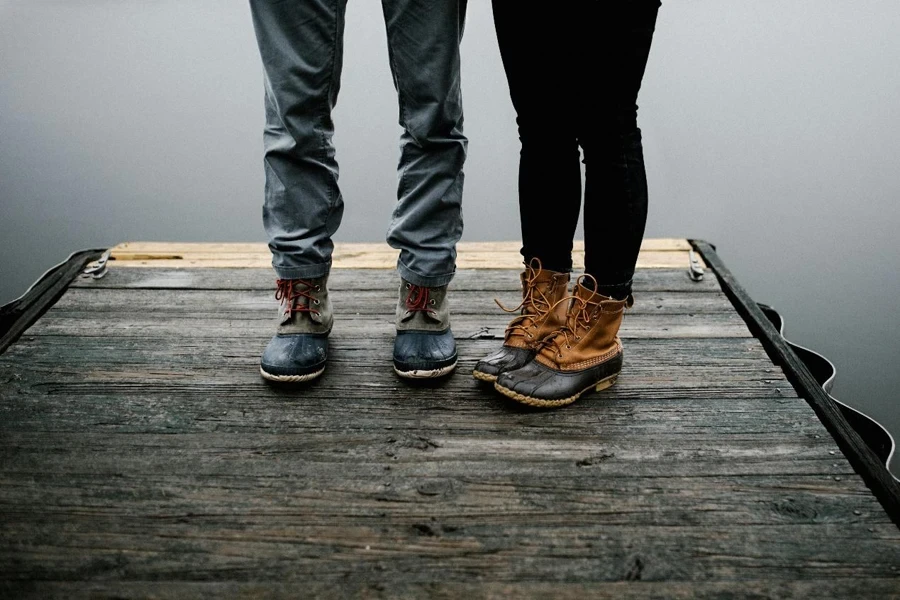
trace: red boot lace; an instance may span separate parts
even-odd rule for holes
[[[319,304],[319,300],[314,297],[311,293],[320,291],[321,287],[305,280],[297,279],[277,279],[276,282],[277,287],[275,295],[276,300],[286,303],[285,314],[290,314],[307,312],[319,315],[319,311],[310,306]],[[296,300],[302,297],[308,298],[309,302],[305,305],[299,304]]]
[[[408,294],[405,301],[406,305],[408,311],[413,312],[419,311],[426,312],[433,312],[432,306],[436,303],[434,299],[429,299],[429,288],[412,284],[407,284]]]

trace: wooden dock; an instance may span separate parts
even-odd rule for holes
[[[515,244],[461,244],[458,274],[451,285],[453,322],[460,358],[457,374],[443,381],[411,385],[395,376],[391,364],[396,254],[382,245],[339,245],[330,284],[336,316],[329,367],[317,382],[297,388],[268,386],[258,375],[258,358],[275,325],[274,279],[264,245],[124,244],[114,249],[105,277],[71,276],[82,264],[49,276],[18,307],[0,347],[0,445],[0,598],[321,598],[900,598],[900,533],[896,524],[896,481],[878,471],[857,441],[801,388],[798,377],[777,365],[753,321],[735,301],[735,284],[709,246],[695,255],[706,276],[695,282],[688,274],[691,247],[686,240],[646,240],[635,280],[636,304],[624,320],[625,368],[616,386],[557,411],[537,411],[514,405],[470,376],[476,361],[499,345],[507,318],[492,299],[516,304],[520,258]]]

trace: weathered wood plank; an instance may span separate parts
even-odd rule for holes
[[[740,590],[739,572],[782,579],[786,570],[794,580],[855,576],[861,580],[892,577],[897,558],[896,539],[885,525],[866,527],[859,524],[813,524],[791,523],[757,526],[677,527],[619,526],[576,522],[552,526],[504,524],[501,536],[492,525],[482,527],[429,519],[417,524],[392,526],[389,519],[372,519],[370,523],[341,529],[326,525],[306,526],[292,518],[281,519],[267,515],[262,525],[256,525],[251,512],[248,524],[236,514],[223,524],[213,519],[187,519],[147,532],[132,530],[135,525],[126,515],[104,519],[69,519],[65,538],[53,538],[59,522],[32,526],[36,540],[18,547],[16,571],[2,573],[5,579],[18,576],[47,579],[49,569],[57,580],[85,578],[205,580],[215,579],[279,581],[286,577],[324,577],[331,581],[349,583],[367,581],[376,568],[382,581],[411,583],[472,581],[505,582],[528,581],[561,582],[622,581],[635,569],[645,580],[729,580]],[[790,534],[819,537],[814,548],[800,547],[791,541]],[[190,555],[190,561],[172,563],[170,556]],[[94,520],[107,531],[91,531]],[[30,567],[40,560],[48,567]],[[24,533],[16,527],[17,538]]]
[[[486,390],[489,402],[503,401],[470,377],[476,358],[472,356],[459,365],[457,374],[445,381],[427,387],[429,400],[427,404],[422,403],[422,386],[411,387],[393,373],[389,353],[384,353],[380,365],[363,365],[334,361],[318,383],[309,389],[287,390],[268,390],[260,380],[256,361],[248,361],[246,366],[214,367],[189,371],[156,367],[114,369],[99,364],[83,378],[79,374],[55,373],[40,373],[47,377],[35,384],[36,389],[46,393],[80,396],[101,390],[105,393],[131,394],[138,389],[150,393],[192,395],[212,394],[235,401],[248,394],[281,394],[287,398],[302,396],[327,401],[357,395],[376,401],[394,401],[398,399],[414,402],[419,409],[433,409],[468,401],[484,401]],[[682,399],[715,398],[721,400],[766,396],[780,399],[796,397],[796,393],[780,374],[761,370],[730,373],[725,369],[692,369],[680,376],[667,369],[651,369],[634,366],[623,372],[614,392],[587,395],[580,404],[587,407],[608,397],[631,399]],[[357,382],[352,393],[348,393],[345,381],[348,377]],[[28,375],[21,373],[15,379],[21,381]],[[11,383],[10,374],[3,375]]]
[[[490,301],[497,292],[515,297],[515,271],[462,272],[454,282],[459,303],[454,324],[461,356],[457,374],[445,380],[411,385],[395,376],[391,364],[394,273],[337,270],[333,278],[338,315],[327,372],[310,386],[267,386],[257,374],[258,354],[273,331],[270,271],[194,271],[120,270],[97,282],[82,282],[0,358],[0,594],[42,597],[156,597],[296,595],[395,597],[720,597],[817,595],[890,597],[899,585],[900,534],[812,412],[725,302],[716,281],[693,284],[682,271],[638,272],[645,301],[625,319],[626,365],[617,386],[558,411],[534,411],[511,404],[469,375],[475,361],[498,345],[507,318]],[[165,289],[197,285],[197,291]]]
[[[271,263],[271,253],[264,243],[180,243],[158,242],[128,242],[112,247],[110,259],[117,268],[129,267],[212,268],[267,268]],[[497,268],[520,269],[523,261],[520,251],[520,242],[463,242],[458,245],[457,266],[462,269]],[[334,269],[394,269],[399,252],[384,243],[336,243],[332,257]],[[644,240],[637,261],[638,268],[687,268],[690,262],[690,246],[687,240]],[[576,269],[583,269],[584,242],[580,241],[574,245],[573,262]],[[701,257],[695,259],[703,266]]]
[[[74,289],[54,305],[54,310],[81,311],[85,313],[133,311],[164,313],[205,310],[214,307],[217,313],[246,312],[252,310],[264,311],[268,315],[275,314],[278,304],[272,291],[234,290],[225,295],[218,290],[172,290],[112,289]],[[727,313],[735,312],[725,295],[702,292],[648,292],[637,297],[633,308],[628,310],[628,315],[643,314]],[[330,296],[338,311],[366,314],[392,315],[397,302],[397,290],[388,290],[336,291]],[[467,290],[458,290],[450,295],[451,310],[456,314],[504,314],[495,302],[496,298],[509,308],[516,308],[522,297],[514,292],[501,293]]]
[[[113,268],[163,268],[182,269],[205,268],[267,268],[271,263],[271,256],[259,256],[186,254],[181,258],[137,254],[114,257],[112,263]],[[517,253],[500,254],[496,253],[472,253],[460,255],[456,260],[457,266],[462,269],[494,269],[498,268],[513,269],[521,268],[521,256]],[[396,268],[397,252],[386,253],[364,253],[341,256],[334,256],[333,269],[366,269],[387,270]],[[643,269],[671,269],[689,265],[689,254],[685,252],[647,252],[640,255],[637,262],[637,267]],[[574,254],[573,259],[573,267],[579,270],[584,268],[582,255]]]
[[[37,368],[57,369],[62,365],[75,372],[100,365],[151,365],[163,368],[221,368],[227,365],[253,365],[270,337],[266,335],[227,338],[227,347],[211,344],[204,340],[186,337],[173,344],[171,338],[144,336],[140,343],[96,336],[42,336],[26,335],[4,356],[0,355],[0,365],[6,364],[12,372],[25,365]],[[755,338],[641,338],[631,340],[628,345],[627,364],[677,369],[694,366],[740,368],[753,366],[766,372],[780,373],[780,368],[769,363],[764,349]],[[369,336],[352,341],[336,338],[332,340],[339,353],[335,358],[337,362],[380,364],[379,354],[389,347],[390,341]],[[502,341],[494,339],[459,339],[464,361],[492,353]]]
[[[520,471],[488,480],[477,473],[460,476],[399,475],[384,471],[367,474],[356,468],[336,486],[330,478],[319,473],[285,473],[281,476],[188,475],[153,472],[130,473],[125,464],[116,472],[76,473],[64,479],[53,473],[18,473],[0,477],[0,487],[5,493],[0,510],[13,505],[21,520],[135,516],[130,533],[150,532],[168,527],[180,517],[190,517],[198,503],[205,505],[202,520],[224,524],[241,515],[246,525],[263,526],[266,514],[297,526],[359,527],[378,519],[397,527],[436,518],[458,522],[461,527],[483,527],[527,523],[531,526],[571,526],[574,515],[581,513],[596,525],[662,527],[701,526],[780,525],[787,523],[880,525],[878,505],[864,489],[846,490],[828,485],[817,475],[783,473],[673,478],[639,474],[631,479],[594,472],[549,477],[538,484]],[[871,538],[862,526],[855,537]],[[266,494],[254,499],[254,490],[265,490]]]
[[[249,269],[224,268],[184,269],[150,268],[142,269],[111,269],[103,279],[81,278],[73,283],[73,287],[103,288],[194,289],[233,290],[244,289],[266,290],[272,293],[275,288],[275,276],[271,268]],[[715,276],[709,275],[699,282],[691,281],[686,269],[637,270],[634,277],[634,288],[636,294],[654,291],[709,291],[722,293]],[[488,269],[478,270],[467,269],[457,271],[451,285],[451,290],[502,291],[516,292],[520,287],[517,270],[507,269]],[[346,291],[376,290],[390,292],[399,286],[399,277],[396,273],[373,270],[333,270],[329,278],[329,290]]]
[[[227,397],[178,397],[140,390],[123,397],[103,388],[75,396],[56,394],[39,398],[33,393],[10,393],[4,412],[7,431],[79,432],[87,422],[98,431],[136,433],[250,433],[321,434],[331,425],[342,421],[342,432],[396,432],[392,435],[411,440],[449,434],[472,437],[503,435],[510,427],[523,428],[514,434],[523,440],[550,435],[571,439],[583,435],[599,443],[633,438],[635,446],[657,440],[678,440],[678,444],[725,442],[765,445],[787,441],[819,448],[811,456],[826,459],[837,455],[835,446],[824,446],[829,440],[797,399],[718,398],[652,399],[596,398],[564,420],[520,411],[489,396],[477,401],[446,403],[413,420],[395,404],[371,399],[350,398],[339,405],[311,398],[297,402],[271,394],[242,402],[238,408],[222,408]],[[392,414],[397,415],[395,425],[385,426]]]
[[[103,318],[78,312],[59,310],[50,312],[28,330],[28,335],[64,335],[144,337],[198,337],[222,339],[249,336],[270,337],[274,330],[274,316],[258,311],[217,316],[213,306],[210,310],[192,314],[184,312],[162,320],[151,314],[138,313],[104,314]],[[706,314],[642,315],[624,319],[620,332],[621,339],[686,337],[695,338],[751,337],[741,318],[732,313]],[[346,314],[344,318],[336,317],[332,335],[334,339],[345,337],[349,340],[365,336],[394,337],[393,315]],[[454,334],[458,339],[482,335],[501,339],[509,317],[505,315],[484,316],[464,314],[453,316],[452,323]]]
[[[288,433],[222,432],[126,432],[107,427],[89,435],[68,431],[7,432],[9,452],[4,469],[8,476],[48,476],[75,477],[87,473],[144,478],[150,474],[189,477],[288,477],[314,481],[332,491],[337,488],[358,489],[364,497],[374,485],[400,502],[408,502],[417,495],[444,495],[444,491],[429,494],[415,488],[428,482],[458,491],[468,482],[493,486],[509,477],[523,480],[516,485],[549,485],[567,478],[582,479],[584,485],[599,486],[593,478],[605,478],[627,487],[652,485],[642,479],[685,479],[671,483],[690,496],[697,485],[691,478],[732,477],[763,476],[783,478],[782,484],[789,487],[794,476],[816,477],[820,493],[836,495],[847,493],[866,495],[865,487],[846,462],[830,454],[821,438],[799,436],[796,441],[765,434],[732,434],[715,441],[711,436],[674,436],[666,445],[646,451],[650,436],[639,432],[636,440],[619,430],[596,429],[598,435],[606,435],[602,443],[564,437],[557,433],[552,441],[535,435],[485,441],[486,431],[464,435],[436,432],[430,434],[383,431],[339,431],[332,433],[302,429]],[[392,480],[414,482],[414,487],[385,490]],[[770,494],[780,486],[774,481],[765,493]],[[370,502],[383,502],[384,498],[369,498]],[[615,499],[608,497],[605,507]]]
[[[702,600],[728,598],[851,598],[882,600],[898,596],[898,586],[895,578],[867,578],[863,587],[854,577],[840,577],[824,574],[821,579],[790,580],[749,578],[737,581],[648,581],[637,578],[643,576],[643,560],[639,554],[631,554],[625,562],[620,562],[619,581],[597,582],[483,582],[479,583],[436,581],[414,583],[398,582],[397,578],[389,579],[379,562],[366,570],[366,581],[331,581],[326,573],[314,579],[299,579],[288,572],[276,582],[195,581],[174,583],[157,581],[125,582],[94,581],[82,583],[40,581],[26,585],[10,584],[5,588],[18,597],[25,591],[38,598],[63,597],[75,600],[86,598],[123,598],[166,600],[190,600],[196,598],[296,598],[300,588],[309,597],[335,597],[338,589],[344,597],[453,600],[472,597],[493,600],[520,598],[581,600],[587,597],[603,600],[668,600],[673,599]]]
[[[121,252],[180,253],[201,251],[209,253],[222,253],[269,254],[268,245],[263,242],[183,242],[153,241],[131,241],[118,244],[112,248],[112,252]],[[479,242],[463,241],[458,244],[459,252],[475,251],[480,252],[518,252],[521,246],[521,241],[497,241]],[[644,238],[641,244],[641,251],[687,251],[693,248],[685,238]],[[395,251],[383,242],[335,242],[335,252],[346,253],[352,252]],[[574,240],[573,251],[584,252],[584,240]]]

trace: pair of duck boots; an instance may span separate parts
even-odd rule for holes
[[[328,339],[333,323],[333,313],[327,287],[327,277],[306,280],[294,279],[277,281],[276,299],[280,301],[279,317],[276,333],[265,349],[260,361],[260,374],[267,380],[285,383],[298,383],[313,380],[324,372],[328,356]],[[412,379],[426,379],[444,376],[453,371],[457,362],[456,346],[450,327],[450,313],[446,286],[430,288],[402,281],[396,311],[396,335],[393,354],[394,370],[402,377]]]
[[[618,334],[625,309],[633,305],[631,294],[625,300],[618,300],[596,293],[596,282],[588,275],[577,278],[572,295],[568,294],[569,274],[543,270],[536,261],[521,274],[523,301],[514,309],[501,308],[508,312],[522,311],[511,320],[505,332],[504,343],[498,351],[478,362],[473,372],[476,379],[493,383],[496,390],[515,401],[532,406],[550,408],[570,404],[592,389],[599,391],[614,384],[622,368],[623,350]]]

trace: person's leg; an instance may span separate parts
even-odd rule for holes
[[[515,109],[521,147],[519,165],[518,194],[525,269],[521,275],[522,293],[521,312],[508,323],[501,347],[476,363],[472,374],[478,380],[494,382],[502,373],[520,368],[534,358],[536,347],[542,338],[564,324],[574,235],[581,205],[581,175],[577,142],[572,120],[572,43],[570,17],[566,11],[538,10],[524,3],[507,0],[493,0],[494,21],[511,99]],[[538,71],[548,76],[535,76]]]
[[[594,278],[602,295],[624,300],[631,292],[631,284],[647,218],[648,193],[640,130],[637,124],[637,99],[646,66],[660,3],[656,0],[633,0],[620,3],[586,3],[588,14],[579,22],[595,24],[589,28],[581,27],[578,37],[581,93],[578,114],[578,137],[584,154],[585,172],[584,228],[585,236],[585,272]]]
[[[390,62],[399,103],[399,122],[403,130],[400,141],[401,153],[398,168],[398,200],[387,234],[388,244],[400,250],[398,269],[404,280],[418,286],[438,287],[449,284],[455,270],[456,246],[463,229],[461,204],[464,179],[463,168],[467,151],[467,140],[463,133],[463,111],[460,80],[460,58],[459,47],[463,33],[466,4],[465,0],[382,0],[387,32]]]
[[[250,0],[250,7],[264,71],[266,118],[264,136],[266,181],[263,220],[273,258],[273,268],[280,279],[315,278],[326,276],[330,268],[333,245],[331,237],[340,225],[343,212],[343,201],[338,185],[338,167],[332,142],[334,130],[331,114],[338,96],[342,59],[343,35],[346,0]]]
[[[283,1],[251,0],[250,5],[264,70],[266,118],[264,134],[266,183],[263,219],[273,257],[272,264],[278,278],[276,297],[281,303],[276,334],[266,347],[260,361],[260,373],[266,379],[284,382],[300,382],[315,378],[324,371],[332,322],[331,306],[326,288],[333,247],[331,238],[341,222],[343,203],[337,182],[338,167],[334,157],[332,111],[338,95],[341,69],[345,0],[291,0]]]
[[[636,123],[636,100],[647,59],[658,7],[658,0],[636,0],[618,3],[600,3],[583,0],[572,18],[571,29],[581,48],[573,60],[579,67],[582,86],[578,93],[577,128],[586,168],[585,213],[586,275],[578,279],[564,325],[538,345],[536,358],[518,369],[499,374],[494,387],[508,398],[533,406],[558,407],[576,401],[585,391],[605,389],[615,383],[623,366],[623,348],[618,333],[625,309],[632,305],[631,282],[646,219],[647,189],[639,130]]]
[[[463,231],[461,204],[467,143],[463,130],[459,45],[463,34],[466,0],[382,0],[388,40],[390,62],[399,103],[399,122],[403,128],[399,166],[398,200],[387,235],[388,244],[400,251],[397,266],[401,276],[400,295],[396,313],[397,334],[393,354],[394,369],[399,375],[408,378],[428,378],[446,375],[454,369],[457,361],[456,345],[451,331],[447,287],[455,271],[456,245]]]
[[[514,0],[493,0],[494,21],[501,55],[513,105],[516,111],[521,150],[519,166],[518,195],[523,246],[521,250],[526,266],[537,258],[545,269],[557,272],[570,272],[573,239],[581,206],[581,176],[579,154],[573,120],[573,63],[575,47],[572,37],[572,17],[569,10],[539,8]]]

